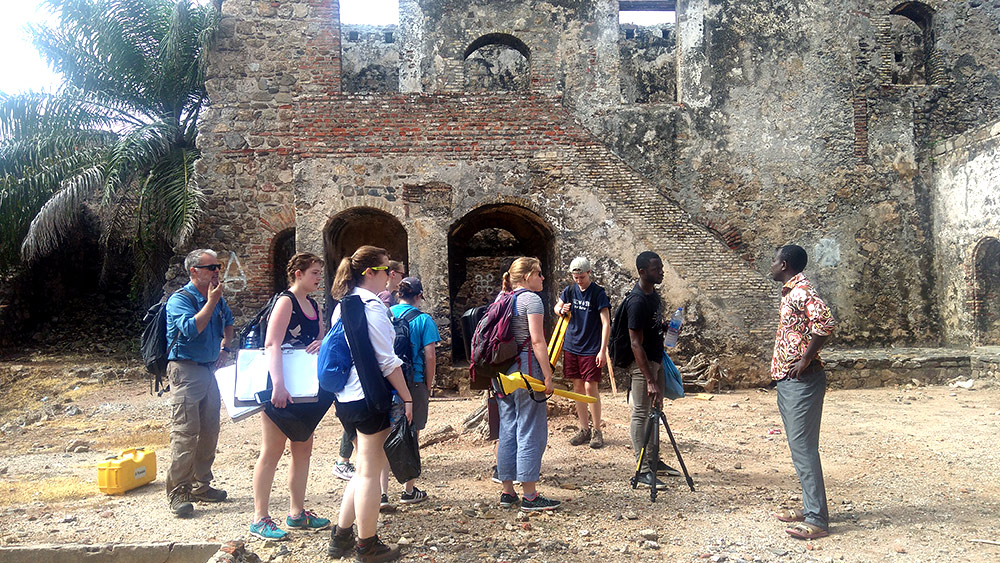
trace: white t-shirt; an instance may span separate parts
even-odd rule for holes
[[[395,332],[390,318],[391,314],[389,310],[375,293],[357,286],[349,295],[359,295],[364,303],[370,341],[374,350],[376,359],[385,378],[404,362],[394,354],[393,345],[395,337]],[[361,400],[365,397],[355,365],[352,365],[348,379],[345,386],[341,391],[336,393],[337,401],[342,403]],[[331,327],[340,317],[341,309],[339,304],[335,309],[331,318]]]

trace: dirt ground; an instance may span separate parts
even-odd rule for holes
[[[769,514],[779,506],[795,507],[799,492],[772,391],[750,390],[718,394],[708,401],[689,398],[668,403],[665,410],[697,489],[690,493],[682,478],[667,478],[670,486],[651,504],[647,489],[631,490],[627,483],[634,469],[628,435],[629,409],[622,394],[603,398],[606,447],[599,450],[567,445],[576,420],[568,414],[551,418],[540,492],[565,502],[556,512],[529,515],[496,507],[500,487],[490,481],[491,446],[470,434],[423,449],[424,473],[418,485],[431,494],[428,503],[400,507],[380,519],[380,534],[385,540],[404,543],[404,560],[457,561],[998,561],[1000,546],[969,541],[1000,539],[1000,388],[983,386],[967,390],[939,386],[828,392],[821,443],[832,523],[830,537],[808,543],[790,538]],[[162,479],[167,463],[167,398],[152,396],[136,365],[72,357],[36,357],[0,363],[0,396],[5,397],[0,432],[0,544],[9,545],[246,539],[252,509],[251,476],[258,449],[258,417],[235,423],[224,420],[215,469],[217,485],[229,491],[229,503],[197,505],[193,519],[175,519],[168,510]],[[139,445],[157,450],[158,480],[121,496],[102,495],[96,487],[97,463],[121,450]],[[335,519],[344,483],[330,474],[342,428],[331,412],[318,429],[308,492],[308,508]],[[328,533],[293,532],[289,541],[270,544],[249,537],[247,546],[266,561],[324,561]],[[428,432],[449,425],[457,429],[481,399],[433,399]],[[270,507],[275,518],[287,512],[287,455],[279,467]],[[678,466],[664,436],[664,461]],[[391,498],[397,499],[401,486],[390,483]]]

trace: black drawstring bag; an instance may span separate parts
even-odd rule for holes
[[[389,433],[384,445],[384,449],[392,472],[397,481],[402,484],[421,475],[421,464],[417,437],[405,415]]]

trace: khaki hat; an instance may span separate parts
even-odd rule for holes
[[[581,273],[590,272],[592,269],[591,265],[588,259],[583,257],[575,257],[571,263],[570,268],[570,273]]]

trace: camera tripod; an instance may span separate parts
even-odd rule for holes
[[[644,437],[643,445],[638,460],[635,474],[630,481],[632,489],[636,489],[641,475],[643,464],[647,455],[647,446],[650,442],[650,438],[654,437],[651,447],[654,451],[653,459],[656,460],[651,471],[653,482],[650,486],[650,502],[655,502],[657,496],[655,463],[659,460],[659,425],[661,421],[667,433],[690,490],[695,493],[693,480],[687,470],[676,442],[665,416],[660,408],[652,407],[648,416],[646,425],[643,433]]]

